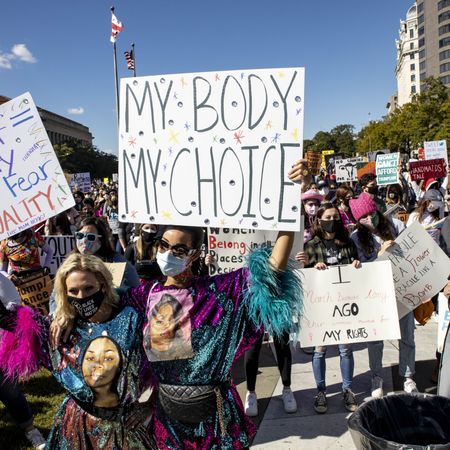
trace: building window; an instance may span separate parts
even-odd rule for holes
[[[423,3],[419,3],[417,7],[417,13],[421,13],[423,11],[424,7],[424,3],[422,2]]]
[[[419,54],[419,59],[421,59],[425,58],[425,49],[424,49],[420,51]]]
[[[414,29],[410,29],[409,32],[409,37],[412,38],[414,37]]]
[[[419,77],[421,82],[425,80],[426,78],[426,74],[425,72],[421,72]]]
[[[414,64],[410,64],[410,70],[413,71],[415,70],[415,64],[413,63]]]
[[[441,52],[440,52],[439,56],[439,60],[441,61],[447,59],[449,59],[450,57],[450,50],[446,50]]]
[[[421,38],[420,40],[419,38],[418,45],[419,47],[423,47],[425,44],[425,38]]]
[[[416,76],[417,75],[413,74],[411,76],[411,82],[415,82],[416,80]]]
[[[414,44],[412,41],[410,44],[410,49],[414,49]]]
[[[427,62],[424,61],[420,62],[419,66],[419,70],[425,70],[426,64],[426,63]]]
[[[422,24],[424,21],[424,15],[420,15],[422,16],[418,17],[418,25]]]
[[[450,0],[442,0],[438,2],[438,10],[440,10],[446,7],[450,6]]]
[[[411,87],[411,93],[414,94],[416,93],[416,87],[417,86],[413,85]]]
[[[438,18],[438,22],[440,23],[449,19],[450,19],[450,11],[446,11],[440,14],[439,14]]]
[[[445,63],[440,65],[440,73],[441,73],[445,72],[450,71],[450,63]]]
[[[446,37],[440,40],[439,41],[439,48],[440,48],[450,45],[450,37]]]
[[[411,52],[410,55],[410,59],[414,59],[415,55],[414,52]]]
[[[447,25],[444,25],[440,27],[439,28],[439,35],[440,35],[450,32],[450,24],[445,24]]]
[[[424,26],[420,27],[418,31],[418,35],[421,36],[424,34],[424,27],[422,27]]]
[[[450,75],[445,75],[447,76],[440,77],[440,81],[441,80],[443,84],[447,85],[450,84]]]

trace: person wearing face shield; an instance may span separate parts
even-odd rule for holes
[[[377,209],[377,205],[369,194],[364,192],[356,199],[350,200],[350,208],[354,217],[357,221],[356,230],[350,235],[357,248],[358,258],[362,263],[374,261],[390,247],[395,244],[394,240],[405,229],[405,225],[400,221],[394,218],[390,220],[386,219]],[[404,378],[404,391],[408,393],[418,392],[413,377],[415,373],[414,315],[411,310],[399,321],[401,337],[399,343],[399,375]],[[372,374],[371,392],[372,398],[380,398],[384,395],[383,386],[382,371],[383,341],[367,342],[370,369]]]
[[[312,237],[312,227],[318,210],[324,198],[320,193],[313,189],[309,189],[301,195],[302,205],[303,207],[305,220],[304,225],[304,243],[306,244]]]
[[[422,226],[426,228],[429,234],[437,244],[441,246],[441,228],[442,224],[441,220],[440,211],[444,204],[443,198],[440,192],[435,189],[430,189],[424,194],[423,199],[419,200],[417,208],[410,214],[407,224],[408,226],[417,221],[422,224]]]

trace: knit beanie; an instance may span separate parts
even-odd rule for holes
[[[372,214],[377,211],[376,204],[370,195],[364,192],[362,192],[357,199],[350,199],[349,205],[351,210],[352,214],[356,221],[359,221],[360,218],[368,214]]]

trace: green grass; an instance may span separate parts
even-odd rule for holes
[[[49,371],[45,369],[42,369],[27,382],[21,385],[22,392],[24,393],[30,405],[34,415],[34,424],[46,438],[50,430],[53,423],[53,418],[60,404],[65,396],[65,391],[58,385]],[[32,449],[24,435],[11,418],[3,404],[0,402],[0,450]]]

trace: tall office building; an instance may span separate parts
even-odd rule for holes
[[[420,91],[419,75],[419,53],[418,46],[419,42],[418,31],[417,5],[415,4],[409,8],[406,16],[406,20],[400,20],[399,38],[396,42],[397,52],[396,77],[397,81],[397,94],[395,105],[392,98],[390,100],[390,112],[398,106],[401,106],[411,101],[412,96]]]

